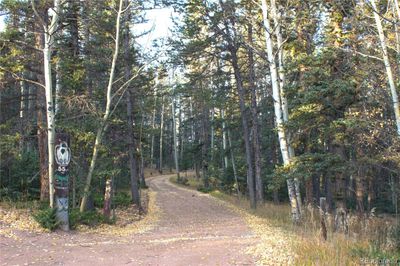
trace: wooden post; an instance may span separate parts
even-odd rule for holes
[[[59,224],[60,229],[64,231],[69,231],[68,199],[69,183],[69,171],[68,167],[71,159],[71,152],[69,146],[69,135],[60,133],[57,133],[56,137],[55,146],[55,160],[56,164],[55,175],[55,199],[57,212],[56,213],[56,217]]]

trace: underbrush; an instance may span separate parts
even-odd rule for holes
[[[102,212],[103,202],[103,196],[99,194],[93,194],[93,201],[94,209],[81,213],[78,208],[69,208],[69,219],[70,229],[87,228],[95,228],[104,225],[109,225],[124,226],[142,219],[147,209],[148,192],[142,191],[142,206],[145,211],[143,212],[131,203],[130,195],[125,192],[120,192],[116,193],[112,201],[113,210],[111,218],[105,218]],[[51,209],[48,202],[32,201],[8,201],[0,202],[0,222],[11,228],[33,231],[39,232],[41,228],[49,231],[53,231],[59,227],[56,218],[56,209]]]
[[[259,204],[255,210],[249,208],[250,205],[248,199],[242,196],[229,195],[218,190],[212,190],[210,195],[229,203],[243,211],[262,219],[265,223],[285,232],[289,235],[295,236],[291,241],[291,247],[296,255],[292,264],[300,265],[397,265],[400,260],[400,227],[392,217],[375,217],[371,215],[368,217],[360,217],[356,215],[348,214],[349,225],[347,233],[339,232],[335,229],[334,221],[334,217],[328,214],[326,219],[327,221],[328,237],[326,241],[321,237],[320,220],[319,210],[315,208],[305,208],[302,222],[297,225],[293,224],[290,214],[290,207],[287,203],[281,204],[276,204],[269,202],[263,204]],[[198,189],[201,185],[201,180],[189,176],[186,186],[191,189]],[[177,183],[174,177],[170,181]]]

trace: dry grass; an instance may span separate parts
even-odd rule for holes
[[[321,237],[319,216],[316,210],[312,215],[308,210],[301,225],[293,225],[290,215],[290,208],[288,204],[274,204],[268,202],[262,205],[257,206],[256,210],[250,209],[249,201],[245,198],[240,198],[217,191],[212,191],[211,195],[228,203],[236,209],[245,219],[254,232],[259,235],[264,243],[253,248],[253,252],[260,258],[260,264],[269,264],[273,260],[267,250],[271,250],[265,243],[271,244],[271,234],[275,236],[279,236],[285,243],[289,243],[292,257],[286,264],[301,265],[359,265],[363,262],[373,262],[377,258],[385,258],[394,263],[399,258],[397,252],[384,252],[385,244],[390,236],[388,229],[393,222],[386,219],[372,217],[362,222],[354,216],[350,217],[349,222],[349,234],[337,233],[333,233],[333,217],[327,216],[328,240],[324,241]],[[194,178],[189,177],[186,187],[196,189],[201,181]],[[371,243],[380,242],[374,249]],[[172,178],[171,181],[176,183],[176,178]],[[287,257],[287,250],[282,251]],[[269,230],[272,226],[273,231]]]
[[[77,231],[87,233],[92,233],[105,235],[118,236],[125,236],[137,233],[143,233],[147,231],[153,229],[160,217],[160,210],[156,203],[156,192],[146,190],[142,195],[142,205],[145,210],[145,214],[139,213],[137,209],[133,206],[117,209],[116,210],[116,224],[102,224],[98,226],[94,227],[82,226],[78,226]]]
[[[34,219],[32,215],[35,208],[39,208],[35,205],[40,205],[36,201],[29,205],[23,206],[17,206],[17,208],[14,204],[7,202],[0,202],[0,236],[11,238],[15,240],[21,240],[19,236],[15,233],[15,229],[32,232],[39,233],[49,232],[49,231],[41,227],[39,223]]]

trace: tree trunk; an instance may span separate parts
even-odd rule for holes
[[[261,173],[261,150],[259,131],[258,114],[255,79],[254,62],[254,57],[253,52],[251,48],[248,49],[249,71],[249,83],[251,94],[251,113],[252,117],[253,149],[254,158],[255,180],[256,200],[262,202],[264,197],[264,190]],[[253,27],[251,23],[248,23],[248,41],[251,46],[253,46]]]
[[[35,89],[36,95],[36,103],[30,102],[29,110],[32,111],[34,110],[34,105],[36,105],[37,115],[36,115],[38,147],[39,157],[40,181],[40,200],[45,201],[49,200],[48,164],[47,143],[47,134],[45,116],[45,104],[46,100],[45,96],[45,92],[42,87],[38,87]],[[42,49],[44,45],[44,34],[39,33],[35,35],[36,48]],[[43,74],[38,71],[40,73],[32,73],[36,74],[36,78],[40,84],[44,84],[44,78]],[[39,23],[35,23],[33,31],[39,32],[40,27]],[[37,61],[41,64],[43,64],[43,57],[37,56]],[[47,13],[41,10],[40,13],[43,13],[43,17],[46,17]],[[33,90],[33,86],[31,86],[32,90]]]
[[[373,13],[378,31],[379,38],[382,51],[383,58],[389,85],[392,98],[392,101],[397,129],[397,133],[400,137],[400,113],[398,97],[397,91],[394,78],[391,67],[389,57],[384,33],[379,12],[376,5],[375,0],[370,0],[371,5],[374,9]]]
[[[112,186],[113,188],[112,179],[109,177],[106,178],[106,183],[104,197],[103,214],[105,218],[109,220],[110,218],[111,210]]]
[[[222,127],[222,145],[223,149],[224,165],[224,170],[226,171],[228,168],[228,163],[227,146],[226,128],[225,116],[223,108],[221,111]]]
[[[245,149],[247,168],[247,184],[249,193],[250,203],[251,208],[256,208],[256,201],[255,188],[253,167],[252,154],[252,150],[250,140],[250,135],[248,122],[246,108],[245,103],[245,99],[244,90],[242,85],[243,83],[239,67],[238,62],[237,56],[235,48],[231,48],[231,53],[232,65],[236,82],[237,89],[239,97],[239,102],[242,120],[243,134],[245,145]]]
[[[172,123],[173,123],[172,127],[173,133],[173,146],[174,156],[175,168],[177,176],[177,180],[180,181],[179,165],[178,152],[178,141],[176,129],[176,125],[175,108],[175,98],[173,95],[171,106]]]
[[[130,170],[131,192],[132,202],[140,208],[140,197],[138,184],[139,178],[137,169],[138,165],[136,151],[135,152],[136,146],[133,127],[134,122],[134,118],[133,113],[134,112],[133,105],[132,98],[131,91],[128,87],[126,94],[127,112],[127,137],[128,143],[129,165]],[[124,68],[125,80],[128,81],[131,76],[131,62],[132,62],[130,54],[130,32],[129,28],[130,20],[130,10],[126,10],[124,33],[123,37],[124,57],[125,64]],[[129,6],[129,1],[125,0],[125,6]]]
[[[123,0],[119,0],[119,10],[117,15],[116,26],[115,48],[114,51],[107,89],[107,94],[106,109],[99,127],[97,131],[95,142],[93,149],[92,157],[84,189],[84,195],[83,195],[80,207],[80,212],[84,212],[85,210],[89,195],[92,177],[97,160],[97,157],[104,133],[106,131],[108,119],[110,115],[111,110],[112,92],[112,87],[114,80],[114,78],[116,63],[119,51],[120,22],[120,19],[122,14]]]
[[[214,122],[215,110],[213,106],[211,109],[211,141],[210,148],[211,158],[211,162],[214,162],[214,141],[215,135],[214,126]]]
[[[275,118],[276,122],[281,153],[284,165],[288,165],[290,162],[290,154],[288,148],[287,137],[283,125],[282,111],[281,96],[281,92],[279,86],[277,69],[273,49],[272,34],[271,36],[272,30],[269,20],[268,15],[268,8],[266,0],[261,0],[263,17],[263,21],[265,29],[265,40],[269,65],[272,87],[274,106]],[[299,222],[301,214],[299,198],[299,190],[298,192],[299,185],[297,180],[288,179],[287,181],[288,191],[290,202],[292,214],[292,218],[294,222]]]
[[[160,127],[160,132],[159,149],[160,149],[159,154],[159,173],[162,174],[163,172],[163,138],[164,120],[164,98],[163,95],[161,99],[162,105],[161,110]]]
[[[156,81],[154,95],[154,107],[152,115],[152,122],[151,129],[152,127],[151,138],[150,157],[150,167],[153,168],[154,166],[154,150],[155,132],[155,121],[156,115],[157,97],[158,78],[158,76],[157,74]]]
[[[231,162],[233,170],[235,183],[238,196],[239,198],[240,196],[240,191],[239,186],[237,173],[236,166],[234,158],[234,153],[231,138],[229,129],[227,132],[228,136],[228,140],[230,153],[231,157]]]

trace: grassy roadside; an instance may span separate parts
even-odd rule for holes
[[[300,225],[293,225],[290,216],[290,207],[286,204],[278,204],[267,203],[258,206],[256,210],[250,210],[248,199],[240,198],[236,196],[229,195],[217,190],[208,193],[212,196],[225,202],[227,206],[234,210],[244,217],[250,228],[262,239],[261,243],[249,251],[259,258],[259,264],[272,264],[313,265],[383,265],[378,263],[384,261],[392,263],[387,265],[396,265],[400,256],[394,252],[388,253],[378,250],[373,250],[367,238],[359,236],[355,237],[337,233],[329,233],[327,241],[322,240],[320,232],[319,222],[308,218]],[[170,181],[182,187],[189,189],[197,190],[201,185],[201,181],[189,176],[184,185],[177,182],[176,177],[171,177]],[[274,261],[275,257],[283,255],[285,257],[291,257],[283,261]],[[278,250],[279,254],[273,254],[272,250]],[[280,238],[279,242],[276,238]],[[289,248],[285,247],[287,244]]]

